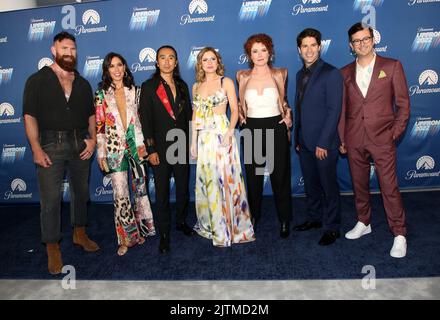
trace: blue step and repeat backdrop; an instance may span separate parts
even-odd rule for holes
[[[38,203],[39,195],[31,150],[25,136],[22,113],[22,95],[26,78],[43,66],[52,63],[50,48],[54,34],[66,29],[76,35],[78,51],[78,70],[95,89],[101,77],[101,64],[108,51],[117,51],[126,58],[138,85],[151,76],[155,68],[156,49],[165,44],[174,45],[178,52],[181,72],[185,81],[191,86],[194,81],[194,64],[197,53],[205,46],[211,46],[219,50],[223,58],[227,76],[234,78],[237,70],[248,67],[242,45],[250,34],[263,32],[272,36],[275,46],[275,66],[287,67],[289,71],[288,98],[293,101],[295,89],[295,73],[301,66],[296,45],[296,36],[304,27],[318,28],[323,33],[322,58],[340,68],[353,60],[347,41],[347,30],[354,23],[361,20],[372,24],[375,29],[376,50],[379,54],[400,59],[406,72],[411,102],[411,115],[406,132],[398,147],[398,180],[402,190],[440,189],[440,84],[437,79],[440,68],[440,0],[178,0],[110,0],[96,2],[0,13],[0,203]],[[95,160],[92,164],[90,183],[91,201],[112,202],[112,189],[110,179],[101,173]],[[291,180],[294,195],[303,194],[303,180],[297,156],[292,147],[292,173]],[[341,156],[338,167],[341,192],[352,192],[352,187],[347,160]],[[371,187],[377,191],[378,184],[373,162],[371,168]],[[68,200],[69,180],[65,179],[60,192],[64,192],[64,199]],[[194,198],[194,166],[192,166],[191,197]],[[270,182],[267,178],[264,193],[271,194]],[[150,177],[150,192],[154,199],[154,184]]]

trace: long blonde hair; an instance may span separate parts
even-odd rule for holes
[[[197,60],[195,68],[196,75],[196,83],[200,83],[204,81],[206,77],[205,73],[202,67],[202,59],[203,55],[207,52],[213,52],[217,59],[218,64],[216,72],[219,76],[223,76],[224,74],[225,69],[220,55],[213,47],[205,47],[205,48],[201,50],[197,56]]]

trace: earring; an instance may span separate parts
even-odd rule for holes
[[[127,78],[128,76],[128,74],[126,70],[125,69],[124,78]]]

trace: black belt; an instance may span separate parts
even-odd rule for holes
[[[86,129],[74,129],[72,130],[61,131],[55,130],[42,130],[40,133],[40,141],[45,143],[49,142],[53,142],[58,141],[56,142],[60,143],[63,141],[71,141],[69,140],[81,141],[84,139],[88,137],[88,130]]]
[[[85,129],[74,129],[72,130],[65,130],[61,131],[55,130],[42,130],[40,133],[41,136],[52,137],[56,137],[60,138],[67,137],[75,137],[73,136],[80,137],[86,137],[89,130]]]

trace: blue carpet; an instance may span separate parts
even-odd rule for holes
[[[251,243],[238,244],[228,248],[213,247],[211,241],[197,236],[188,238],[173,229],[171,236],[171,252],[164,255],[158,252],[159,236],[148,238],[144,245],[130,248],[124,257],[116,256],[117,242],[114,230],[112,205],[90,205],[88,233],[102,248],[98,253],[87,253],[72,244],[72,230],[69,225],[68,204],[63,207],[63,240],[61,244],[64,263],[75,267],[77,279],[102,280],[273,280],[314,279],[359,279],[363,277],[362,268],[366,265],[374,266],[377,278],[421,277],[440,276],[440,192],[402,193],[407,215],[408,235],[408,255],[402,259],[391,258],[388,254],[394,239],[389,230],[379,195],[373,195],[372,233],[358,240],[346,240],[343,234],[355,225],[355,214],[353,196],[342,196],[342,228],[341,238],[333,245],[326,247],[317,245],[323,231],[292,232],[288,239],[280,239],[279,228],[272,198],[265,198],[263,202],[263,217],[257,233],[257,240]],[[7,207],[0,207],[2,219],[0,227],[0,279],[56,279],[64,276],[54,277],[48,274],[45,247],[40,243],[39,218],[39,206]],[[293,226],[305,220],[305,198],[293,198],[294,214]],[[193,203],[188,222],[192,224],[196,221]]]

